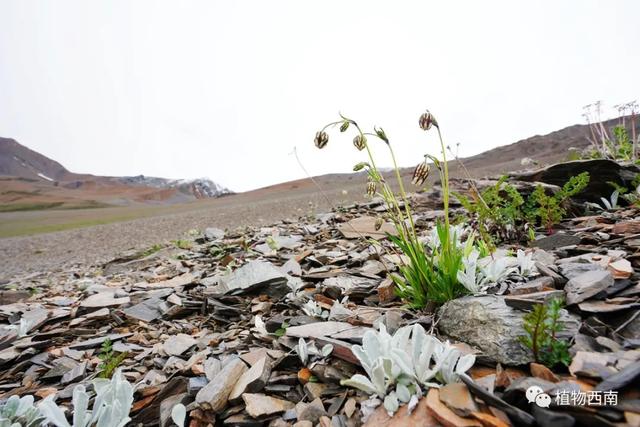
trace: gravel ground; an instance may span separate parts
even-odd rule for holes
[[[332,209],[328,201],[313,191],[301,191],[284,193],[260,195],[250,195],[242,194],[205,202],[206,207],[175,214],[143,218],[129,221],[30,236],[4,238],[0,240],[0,283],[5,280],[33,273],[49,272],[94,265],[106,262],[120,253],[132,249],[144,249],[156,244],[186,237],[188,232],[193,229],[202,230],[207,227],[230,228],[252,225],[267,225],[283,219],[293,219],[312,213],[326,212]],[[339,190],[327,193],[333,204],[345,203],[345,197]],[[358,187],[353,187],[349,194],[360,194]]]

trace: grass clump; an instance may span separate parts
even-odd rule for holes
[[[557,298],[550,301],[546,304],[536,304],[531,312],[524,316],[524,328],[526,335],[520,337],[520,342],[532,351],[534,358],[537,363],[541,363],[549,367],[553,367],[560,364],[567,366],[571,363],[571,357],[569,351],[569,345],[567,341],[559,339],[556,335],[563,330],[563,326],[560,321],[561,312],[563,301]]]
[[[429,175],[433,164],[439,175],[442,185],[444,212],[444,218],[437,222],[431,241],[436,243],[425,247],[424,243],[416,229],[410,205],[390,139],[382,128],[374,127],[372,132],[366,132],[353,120],[342,115],[340,120],[328,124],[317,133],[314,140],[316,147],[322,149],[327,145],[329,138],[326,128],[338,126],[341,133],[352,128],[356,130],[352,145],[358,150],[366,153],[368,161],[358,163],[353,171],[366,170],[368,178],[366,188],[368,196],[380,195],[387,206],[387,213],[376,221],[376,228],[380,228],[386,219],[392,222],[396,231],[395,235],[386,234],[394,246],[389,251],[403,254],[408,261],[403,261],[399,268],[400,274],[391,274],[399,295],[415,308],[423,308],[429,303],[440,304],[468,293],[468,291],[457,278],[465,255],[472,250],[473,239],[468,239],[466,245],[459,244],[462,236],[450,225],[449,204],[450,193],[449,186],[449,173],[445,147],[439,126],[435,117],[428,110],[419,117],[419,125],[425,132],[435,128],[438,137],[442,159],[426,153],[423,160],[414,170],[412,184],[419,186],[423,185]],[[368,137],[381,141],[388,149],[399,191],[395,193],[380,171],[370,148]]]

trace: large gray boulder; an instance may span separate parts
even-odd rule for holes
[[[482,352],[479,356],[493,362],[498,362],[505,365],[522,365],[533,361],[533,356],[530,350],[522,345],[518,337],[525,335],[523,327],[523,318],[526,313],[506,305],[503,297],[494,295],[470,296],[450,301],[442,306],[439,311],[440,319],[438,325],[440,332],[451,339],[464,342],[476,347]],[[563,310],[561,319],[565,327],[560,337],[569,338],[577,333],[579,326],[579,319]]]

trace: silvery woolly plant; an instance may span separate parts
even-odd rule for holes
[[[63,410],[53,400],[53,395],[48,396],[38,406],[40,410],[46,417],[48,422],[57,427],[86,427],[90,426],[101,427],[125,427],[130,420],[129,414],[133,401],[133,387],[123,376],[119,368],[110,380],[98,378],[93,381],[96,396],[91,410],[89,410],[89,403],[90,397],[84,385],[78,385],[74,388],[72,400],[73,406],[73,424],[69,424]]]
[[[415,404],[425,389],[459,381],[460,376],[473,366],[476,357],[471,354],[464,354],[457,348],[429,334],[418,324],[399,328],[392,337],[382,323],[379,331],[370,330],[365,333],[362,346],[355,346],[351,349],[368,376],[357,374],[347,380],[343,380],[341,384],[357,388],[367,393],[374,399],[381,399],[386,410],[392,415],[402,404]]]
[[[458,271],[462,268],[463,250],[455,244],[455,237],[451,230],[449,214],[449,173],[445,147],[438,122],[430,112],[426,111],[419,117],[419,127],[425,131],[436,128],[442,160],[430,154],[426,154],[423,161],[414,169],[412,183],[417,186],[422,186],[430,174],[432,163],[438,171],[442,185],[444,212],[444,219],[436,224],[435,231],[439,244],[435,247],[427,249],[422,242],[415,226],[408,198],[390,139],[382,128],[374,127],[374,132],[366,132],[353,120],[342,115],[340,120],[330,123],[316,133],[314,141],[317,148],[322,149],[328,144],[329,138],[327,128],[338,126],[341,133],[353,128],[357,131],[352,143],[358,151],[365,151],[368,157],[368,161],[358,163],[353,171],[365,170],[367,174],[367,193],[371,196],[378,194],[382,197],[388,208],[386,216],[393,223],[396,233],[387,235],[394,245],[393,251],[399,250],[409,259],[400,266],[400,275],[392,275],[399,294],[414,308],[423,308],[430,302],[440,304],[468,293],[467,289],[458,280]],[[370,137],[381,141],[388,148],[399,190],[398,195],[394,192],[378,168],[368,142]],[[376,223],[377,229],[382,226],[384,219],[380,217]]]
[[[458,273],[458,279],[473,295],[483,294],[490,288],[501,283],[505,279],[514,274],[523,277],[528,277],[537,274],[537,269],[531,253],[518,249],[515,257],[506,255],[502,256],[495,254],[479,260],[480,252],[474,249],[470,253],[463,258],[463,267]]]
[[[8,398],[4,403],[0,405],[0,427],[35,427],[43,425],[46,418],[34,404],[34,398],[31,394],[21,397],[15,395]]]

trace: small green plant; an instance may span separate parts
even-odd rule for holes
[[[187,250],[191,249],[193,246],[193,242],[188,240],[178,239],[171,242],[179,249]]]
[[[110,379],[115,371],[127,356],[127,352],[114,353],[112,341],[108,339],[103,342],[101,347],[101,351],[98,357],[102,361],[98,368],[100,371],[99,378]]]
[[[436,128],[441,150],[442,160],[428,153],[414,171],[412,183],[417,186],[422,186],[429,175],[431,168],[428,161],[432,163],[438,171],[442,185],[444,212],[444,219],[436,224],[435,237],[439,243],[427,250],[420,238],[415,226],[411,209],[390,139],[382,128],[373,127],[373,132],[365,133],[354,120],[341,115],[341,120],[330,123],[316,133],[314,142],[317,148],[323,149],[327,144],[329,139],[326,129],[333,126],[339,126],[340,132],[345,132],[350,128],[355,128],[357,132],[352,142],[358,151],[366,151],[369,162],[361,162],[354,167],[354,171],[366,170],[368,178],[366,189],[369,196],[380,195],[388,207],[386,216],[378,219],[375,227],[380,228],[386,219],[390,220],[396,229],[394,235],[387,234],[394,247],[389,250],[393,253],[399,250],[409,260],[400,266],[400,275],[391,275],[396,285],[399,295],[415,308],[425,307],[429,301],[438,304],[463,295],[468,292],[456,277],[462,265],[463,248],[456,244],[457,239],[450,224],[449,211],[449,173],[445,147],[439,126],[435,118],[428,110],[419,119],[419,127],[425,131]],[[398,195],[394,192],[378,168],[368,142],[368,136],[382,141],[389,151],[399,191]]]
[[[144,258],[149,256],[159,251],[163,248],[163,245],[159,244],[155,244],[140,253],[140,258]]]
[[[589,126],[590,133],[588,138],[591,143],[590,147],[582,153],[582,158],[594,159],[599,158],[609,159],[623,161],[637,161],[638,157],[637,147],[639,143],[636,130],[638,101],[633,101],[615,106],[618,111],[618,124],[612,129],[607,129],[601,118],[602,103],[598,101],[584,107],[584,116]],[[630,136],[627,127],[630,127],[631,134]]]
[[[560,364],[567,366],[571,363],[571,357],[568,350],[569,346],[568,342],[557,337],[557,334],[563,330],[563,326],[560,321],[561,311],[563,304],[562,300],[557,298],[550,301],[546,304],[536,304],[531,312],[524,316],[524,323],[523,325],[526,335],[520,337],[520,342],[532,351],[534,358],[537,363],[542,363],[550,368]]]
[[[471,191],[471,198],[459,193],[453,193],[475,221],[476,228],[484,241],[493,248],[495,243],[516,238],[520,239],[521,235],[520,231],[524,221],[522,210],[525,201],[516,188],[507,182],[508,176],[503,176],[493,185],[485,189],[479,194],[474,187]]]
[[[274,333],[274,335],[278,337],[282,337],[285,335],[286,331],[286,330],[289,326],[289,325],[285,320],[281,325]]]
[[[584,172],[576,176],[571,177],[558,192],[550,196],[547,195],[544,187],[538,185],[528,199],[524,208],[525,216],[530,223],[534,224],[538,223],[545,227],[549,233],[553,233],[553,226],[557,224],[563,219],[566,214],[566,209],[562,206],[569,198],[576,195],[585,189],[589,182],[589,176],[588,172]]]

